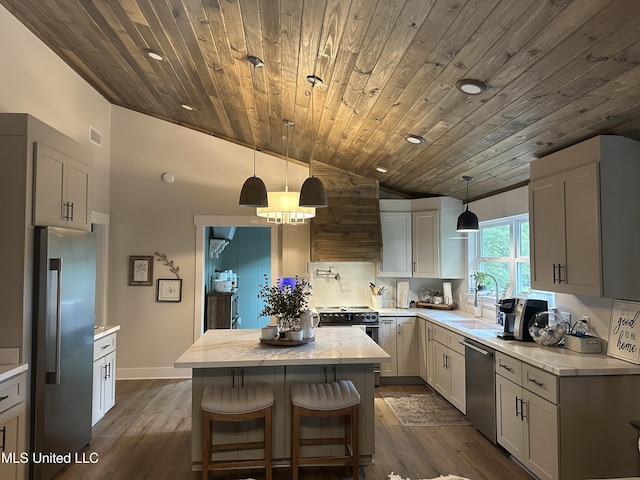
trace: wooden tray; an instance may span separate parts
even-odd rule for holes
[[[283,347],[290,347],[304,345],[309,343],[315,341],[315,335],[314,337],[303,339],[299,341],[295,341],[287,339],[282,339],[276,338],[269,340],[264,339],[260,337],[260,343],[266,344]]]
[[[457,308],[457,304],[453,303],[454,304],[436,304],[418,301],[416,304],[419,307],[423,308],[427,308],[443,310],[453,310]]]

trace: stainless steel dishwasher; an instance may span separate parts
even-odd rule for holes
[[[472,423],[474,427],[493,443],[497,443],[496,426],[495,381],[495,368],[494,355],[496,351],[466,337],[461,343],[465,346],[465,376],[466,398],[466,420]]]

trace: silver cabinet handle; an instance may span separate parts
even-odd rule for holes
[[[6,450],[6,429],[7,427],[6,426],[2,428],[1,432],[1,439],[0,450],[1,452],[5,452]]]
[[[524,420],[526,417],[526,415],[524,413],[525,403],[523,399],[520,399],[520,406],[521,414],[521,418],[524,422]]]
[[[49,262],[49,271],[56,271],[56,308],[55,335],[54,358],[54,371],[46,371],[45,378],[47,384],[60,384],[61,344],[61,300],[62,278],[63,258],[51,258]]]
[[[544,383],[539,381],[535,379],[529,378],[528,381],[534,384],[539,387],[545,387],[545,385]]]
[[[0,401],[2,401],[10,397],[7,395],[0,397]]]
[[[518,410],[519,399],[516,395],[515,400],[515,415],[516,417],[520,416],[520,414]]]
[[[499,364],[499,367],[504,369],[512,373],[513,373],[514,369],[508,366],[503,364]]]

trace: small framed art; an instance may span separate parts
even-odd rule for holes
[[[158,279],[157,292],[157,302],[181,302],[182,279]]]
[[[154,256],[129,256],[128,285],[131,286],[149,286],[153,285],[153,264]]]

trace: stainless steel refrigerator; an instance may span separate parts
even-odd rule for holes
[[[37,227],[35,231],[34,294],[34,323],[33,327],[31,375],[31,455],[30,478],[37,480],[50,480],[66,465],[57,461],[45,461],[53,454],[66,455],[65,459],[74,462],[76,453],[89,444],[91,437],[91,424],[96,262],[95,258],[96,246],[94,233],[49,227]]]

